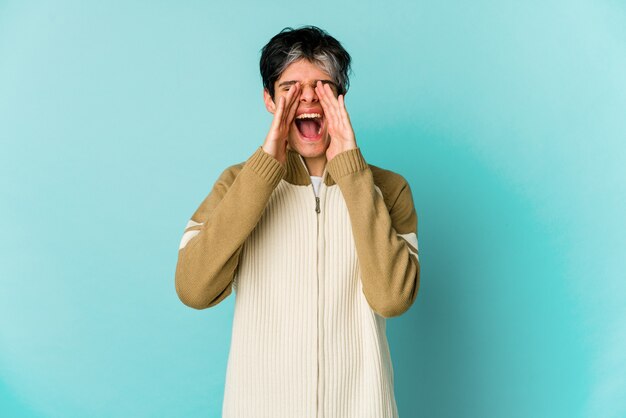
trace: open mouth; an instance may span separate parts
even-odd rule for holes
[[[324,126],[324,117],[318,113],[312,113],[308,114],[306,113],[296,117],[294,121],[301,138],[308,141],[315,141],[320,139],[322,135],[322,131]]]

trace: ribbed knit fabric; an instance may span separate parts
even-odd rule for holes
[[[276,188],[257,226],[244,245],[237,274],[233,286],[236,293],[235,310],[222,416],[229,418],[272,417],[332,418],[339,417],[379,418],[398,417],[393,389],[393,371],[386,335],[385,320],[370,308],[363,294],[357,257],[347,207],[338,186],[320,185],[320,213],[315,210],[316,202],[312,186],[293,185],[283,181]]]
[[[386,334],[386,319],[403,314],[413,303],[418,292],[420,269],[417,238],[417,218],[409,185],[399,174],[366,163],[358,148],[339,153],[325,165],[317,197],[304,159],[294,151],[289,151],[284,166],[260,147],[246,161],[226,168],[186,225],[180,244],[175,282],[177,295],[188,306],[201,310],[216,305],[235,291],[235,307],[223,402],[223,418],[394,418],[398,416],[394,393],[393,369]]]

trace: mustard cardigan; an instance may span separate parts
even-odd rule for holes
[[[366,163],[359,148],[341,152],[326,164],[317,198],[303,157],[289,149],[285,166],[260,147],[246,161],[226,168],[188,222],[180,242],[175,280],[176,294],[185,305],[198,309],[213,307],[235,291],[235,306],[223,404],[223,418],[284,417],[396,418],[398,414],[393,390],[393,369],[386,334],[386,319],[405,313],[415,301],[420,282],[416,214],[409,184],[401,175]]]

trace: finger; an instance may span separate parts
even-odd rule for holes
[[[298,100],[300,96],[301,92],[301,86],[299,82],[298,82],[294,84],[294,90],[292,95],[290,99],[289,109],[291,110],[292,108],[297,107],[299,102]]]
[[[316,86],[316,91],[320,97],[320,99],[321,99],[325,100],[327,104],[330,104],[330,97],[328,97],[328,94],[326,88],[326,84],[321,82],[319,80]]]
[[[282,104],[280,113],[277,112],[276,117],[277,123],[280,125],[284,123],[285,119],[285,114],[288,113],[290,101],[290,99],[293,95],[293,90],[296,88],[292,85],[285,96],[281,96],[281,102]]]
[[[337,104],[336,105],[337,114],[339,119],[342,124],[343,127],[349,125],[349,117],[347,111],[345,107],[344,95],[343,94],[339,94],[336,99]],[[334,96],[334,92],[332,92],[333,94],[333,98]]]
[[[320,102],[324,110],[325,115],[327,115],[327,118],[332,118],[332,112],[331,105],[329,102],[328,98],[326,97],[326,93],[323,87],[323,83],[320,81],[318,81],[316,87],[316,92],[320,100]]]
[[[344,130],[352,129],[351,128],[351,124],[349,116],[345,107],[345,99],[344,95],[339,95],[338,98],[338,102],[339,112],[341,116],[342,124]]]
[[[294,95],[294,99],[290,108],[288,116],[287,123],[290,124],[293,122],[295,115],[299,106],[299,99],[301,95],[301,90],[299,89],[297,93]]]
[[[322,104],[325,110],[324,111],[331,123],[335,126],[339,126],[340,121],[336,101],[328,84],[321,83],[320,89]]]
[[[317,81],[316,84],[315,89],[314,89],[318,97],[319,101],[322,106],[324,110],[324,113],[326,113],[326,106],[325,106],[323,90],[321,88],[321,81]]]
[[[327,100],[330,105],[331,109],[332,109],[333,115],[338,123],[339,123],[341,117],[337,100],[334,95],[334,91],[332,89],[329,84],[324,84],[324,89]]]
[[[335,93],[334,91],[331,87],[329,83],[325,83],[324,86],[327,89],[329,96],[333,98],[334,99],[338,99],[335,97]]]
[[[285,114],[284,123],[288,126],[292,121],[298,106],[298,100],[300,96],[300,87],[299,83],[294,84],[294,89],[289,99],[289,105],[287,109]]]
[[[277,107],[272,125],[272,129],[277,133],[283,131],[285,122],[286,118],[287,120],[289,110],[288,106],[290,102],[291,96],[293,98],[294,92],[297,88],[297,86],[292,85],[288,91],[287,96],[280,96],[279,101],[278,107]]]
[[[283,96],[279,96],[278,104],[275,111],[274,116],[272,123],[272,127],[273,129],[277,129],[280,123],[281,117],[283,110],[285,101]]]
[[[346,108],[345,103],[345,96],[343,95],[339,95],[339,101],[338,99],[340,110],[342,115],[345,120],[350,121],[349,115]]]

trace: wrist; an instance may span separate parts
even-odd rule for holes
[[[336,181],[345,176],[369,168],[369,167],[362,154],[360,148],[357,147],[348,149],[338,153],[327,163],[328,170],[331,175]]]
[[[285,164],[285,159],[280,156],[276,149],[276,146],[268,146],[267,144],[263,144],[260,148],[268,155],[283,165]]]
[[[355,142],[351,142],[347,143],[341,147],[339,153],[355,149],[357,148],[357,146]]]

